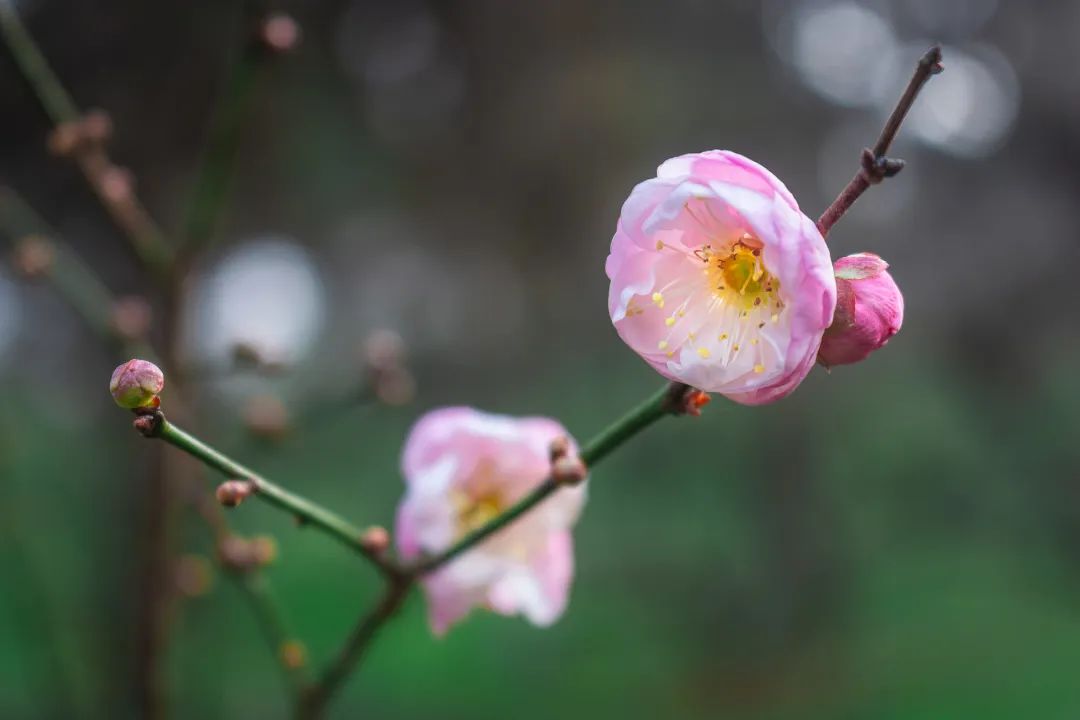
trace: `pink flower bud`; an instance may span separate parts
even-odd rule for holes
[[[901,328],[904,306],[902,294],[887,270],[888,264],[880,257],[871,253],[861,253],[840,258],[834,265],[838,294],[838,300],[832,324],[824,335],[818,357],[819,361],[827,367],[863,361],[873,352],[884,345]]]
[[[110,390],[117,404],[122,408],[131,409],[156,406],[158,397],[164,386],[164,376],[161,370],[151,362],[138,359],[132,359],[115,369],[110,380]]]
[[[772,173],[747,158],[729,151],[711,151],[676,157],[659,166],[656,177],[637,185],[623,206],[607,261],[610,318],[622,340],[664,377],[750,406],[775,401],[792,392],[812,369],[823,333],[832,318],[837,295],[828,248],[814,222],[801,212],[792,194]]]

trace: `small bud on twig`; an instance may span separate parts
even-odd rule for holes
[[[83,140],[83,129],[80,121],[59,123],[49,135],[46,142],[48,151],[56,157],[66,157],[74,153]]]
[[[256,564],[260,566],[265,566],[275,561],[278,555],[278,548],[276,540],[272,537],[267,535],[261,535],[252,539],[250,543],[253,559]]]
[[[112,137],[113,125],[110,115],[104,109],[91,109],[84,116],[81,123],[81,130],[83,138],[87,141],[100,144],[106,143]]]
[[[117,405],[126,409],[135,409],[155,406],[159,403],[158,395],[163,389],[165,380],[162,371],[153,363],[138,359],[131,359],[114,370],[110,382],[110,390]]]
[[[303,644],[296,640],[290,640],[283,643],[279,649],[280,659],[284,666],[294,670],[303,667],[307,661],[307,655],[306,650]]]
[[[373,526],[365,530],[360,540],[361,544],[365,550],[372,554],[378,555],[383,553],[389,548],[390,538],[388,531],[384,528],[380,526]]]
[[[27,278],[37,278],[46,275],[52,268],[55,258],[55,251],[52,242],[44,236],[34,234],[25,236],[17,241],[13,257],[13,264],[17,272]]]
[[[263,21],[259,33],[259,38],[265,47],[272,52],[283,54],[293,51],[299,44],[302,35],[300,27],[292,17],[283,13],[275,13],[270,15]]]
[[[378,400],[386,405],[397,406],[404,405],[411,401],[415,395],[416,387],[415,380],[407,367],[404,341],[398,333],[386,329],[373,331],[363,344],[363,358],[368,384]]]
[[[249,400],[244,411],[244,418],[249,430],[256,435],[273,440],[280,440],[289,432],[289,418],[287,409],[280,399],[272,395],[256,395]]]
[[[136,296],[129,296],[118,299],[113,305],[111,312],[111,323],[115,332],[124,339],[131,340],[137,340],[145,337],[149,331],[153,314],[150,305],[144,298]]]
[[[249,480],[230,480],[220,484],[217,488],[215,492],[216,499],[222,506],[231,508],[239,506],[244,500],[252,495],[256,491],[254,486]]]
[[[178,590],[187,597],[192,598],[204,596],[209,590],[212,584],[213,574],[209,563],[206,558],[201,555],[190,554],[180,557],[174,570],[174,581]]]
[[[552,465],[552,477],[559,485],[577,485],[586,479],[587,475],[587,469],[583,462],[578,457],[565,454],[555,459]]]
[[[570,451],[570,440],[566,435],[555,438],[550,444],[549,449],[549,459],[553,463],[560,458],[566,456]]]
[[[118,205],[130,202],[134,197],[134,176],[128,169],[117,166],[109,166],[102,171],[98,180],[101,193],[105,200],[110,203]]]
[[[133,426],[138,433],[147,438],[152,438],[157,435],[162,423],[163,417],[161,413],[155,410],[148,408],[136,408],[135,411],[137,415],[133,422]],[[149,412],[144,412],[144,410],[152,410]]]

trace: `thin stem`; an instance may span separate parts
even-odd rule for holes
[[[115,179],[117,169],[100,142],[79,141],[71,150],[71,154],[98,199],[124,234],[140,259],[147,267],[165,277],[173,258],[173,253],[164,236],[126,181],[121,181],[127,188],[117,194],[114,182],[109,182],[110,172]],[[81,122],[82,114],[24,25],[11,0],[0,0],[0,34],[19,68],[54,127],[69,126],[73,127]]]
[[[397,572],[385,558],[369,549],[361,540],[363,531],[335,513],[275,484],[181,429],[168,421],[159,412],[152,436],[156,437],[191,455],[209,467],[220,472],[229,478],[249,480],[254,487],[257,495],[270,504],[293,515],[298,521],[318,528],[370,560],[386,575],[396,578]]]
[[[281,606],[264,574],[254,569],[234,574],[238,586],[245,596],[265,635],[277,661],[293,694],[298,698],[310,682],[309,667],[303,657],[292,658],[289,654],[292,647],[300,648],[298,641],[286,623]]]
[[[259,74],[263,60],[270,55],[252,34],[252,10],[244,10],[242,20],[246,40],[230,65],[224,87],[213,116],[206,146],[185,221],[184,232],[185,252],[192,252],[209,243],[228,197],[231,178],[242,138],[242,132],[251,111]]]
[[[45,274],[60,296],[96,335],[111,346],[112,350],[119,356],[154,357],[154,353],[144,341],[131,339],[120,333],[112,320],[115,299],[101,278],[59,238],[57,234],[29,205],[14,189],[0,185],[0,228],[13,242],[32,235],[39,236],[48,243],[52,256]]]
[[[320,677],[318,682],[310,687],[303,696],[297,713],[300,718],[311,719],[320,717],[331,697],[355,668],[382,625],[395,615],[402,605],[412,586],[412,580],[404,578],[388,584],[381,599],[371,610],[362,617],[337,656]]]
[[[15,9],[11,0],[0,0],[0,33],[8,46],[22,74],[33,89],[45,111],[54,125],[77,121],[80,116],[79,109],[51,68],[43,54],[33,40]]]
[[[870,186],[879,183],[885,178],[894,176],[902,170],[904,164],[902,160],[886,157],[887,153],[905,118],[922,88],[931,77],[943,71],[941,46],[935,45],[921,57],[905,90],[884,126],[873,148],[864,150],[859,171],[817,221],[818,230],[824,236]]]
[[[680,400],[689,388],[682,383],[671,383],[607,427],[581,448],[580,455],[582,461],[590,468],[637,434],[664,416],[678,411],[681,407]],[[422,576],[439,568],[497,532],[531,510],[556,491],[561,485],[552,477],[548,477],[530,493],[513,506],[484,525],[465,536],[449,548],[438,554],[422,560],[408,571],[414,576]]]

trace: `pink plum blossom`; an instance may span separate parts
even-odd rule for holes
[[[801,212],[793,196],[773,174],[750,159],[725,150],[679,156],[660,165],[656,178],[637,184],[623,207],[605,267],[610,282],[609,313],[619,336],[662,376],[750,405],[776,401],[793,391],[813,367],[823,333],[832,321],[837,291],[827,247],[814,222]]]
[[[903,296],[887,269],[889,264],[873,253],[860,253],[844,257],[836,261],[834,268],[838,292],[838,299],[833,323],[825,333],[819,353],[819,361],[827,367],[863,361],[873,352],[886,344],[890,338],[898,332],[902,324],[904,308]]]
[[[551,473],[550,443],[568,434],[558,422],[544,418],[518,418],[489,414],[468,407],[449,407],[426,413],[411,430],[403,452],[403,472],[408,490],[397,512],[396,539],[402,557],[406,560],[440,552],[512,506],[540,484]],[[521,614],[538,626],[548,626],[560,617],[566,605],[573,572],[572,536],[570,531],[585,502],[584,484],[563,488],[505,528],[423,579],[431,626],[439,636],[478,605],[505,615]],[[570,440],[567,452],[576,457],[578,447]]]

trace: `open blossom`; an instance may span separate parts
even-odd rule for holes
[[[434,410],[419,420],[410,433],[403,452],[403,472],[408,489],[397,513],[396,540],[404,559],[438,553],[502,513],[540,484],[551,473],[550,443],[568,434],[558,422],[543,418],[518,418],[488,414],[465,406]],[[585,501],[584,485],[563,488],[505,528],[423,579],[432,629],[440,635],[477,605],[505,615],[521,614],[538,626],[552,624],[565,609],[573,572],[572,537],[570,531]],[[568,452],[576,456],[576,446],[570,441]]]
[[[813,367],[823,333],[832,319],[837,294],[828,249],[814,222],[802,213],[788,189],[766,169],[737,153],[712,151],[673,158],[660,165],[657,176],[636,186],[623,207],[605,267],[610,283],[609,312],[619,336],[663,376],[749,405],[778,400],[793,391]]]
[[[839,259],[834,266],[838,292],[838,299],[833,323],[825,333],[819,353],[819,359],[824,366],[831,366],[859,362],[884,345],[902,326],[904,306],[903,297],[896,283],[887,271],[888,265],[883,259],[873,253],[860,253]]]

